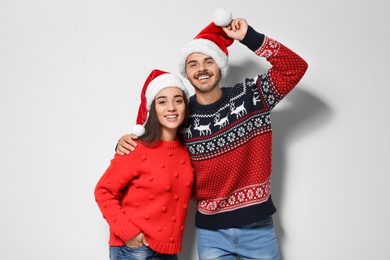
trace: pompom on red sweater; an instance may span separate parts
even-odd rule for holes
[[[124,156],[115,155],[110,165],[96,185],[95,192],[95,199],[110,228],[109,246],[124,246],[124,242],[143,232],[150,248],[159,253],[175,254],[181,251],[182,241],[188,205],[191,194],[194,177],[190,159],[186,147],[177,140],[168,142],[162,141],[152,147],[148,147],[139,142],[134,152]]]

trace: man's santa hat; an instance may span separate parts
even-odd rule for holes
[[[232,14],[228,9],[220,8],[215,11],[213,21],[206,27],[191,41],[186,44],[182,49],[179,55],[179,70],[182,76],[186,78],[186,61],[187,57],[193,53],[201,53],[206,55],[210,55],[215,61],[221,70],[222,78],[226,77],[229,71],[228,58],[228,51],[227,47],[231,45],[234,41],[232,38],[228,37],[221,27],[229,25],[233,19]]]
[[[149,75],[146,80],[143,87],[141,94],[141,100],[136,121],[136,125],[132,128],[132,133],[140,137],[145,131],[144,125],[147,121],[152,102],[153,102],[157,94],[163,89],[170,87],[176,87],[182,90],[186,95],[189,99],[189,93],[181,79],[179,77],[167,72],[156,69],[154,69]]]

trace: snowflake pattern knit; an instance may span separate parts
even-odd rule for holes
[[[222,97],[216,103],[204,106],[197,103],[196,96],[192,96],[190,101],[191,113],[190,120],[191,124],[185,133],[187,145],[195,171],[195,184],[194,195],[198,208],[196,219],[196,227],[209,229],[237,227],[259,221],[273,214],[276,210],[271,199],[272,133],[270,113],[277,103],[285,97],[298,83],[307,69],[307,63],[295,53],[276,41],[256,32],[250,26],[246,38],[242,42],[259,56],[264,57],[273,65],[267,73],[246,79],[241,83],[229,88],[222,88]],[[262,38],[262,45],[253,49],[253,43]]]

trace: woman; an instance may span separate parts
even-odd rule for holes
[[[124,156],[115,155],[106,171],[97,184],[95,191],[95,198],[100,209],[110,228],[110,236],[109,240],[111,260],[143,259],[177,259],[177,254],[181,249],[186,216],[193,183],[193,170],[187,150],[183,143],[181,132],[186,123],[188,112],[188,92],[180,78],[169,73],[159,70],[153,70],[145,82],[141,95],[141,104],[138,111],[137,124],[133,132],[140,136],[137,142],[138,145],[136,151]]]

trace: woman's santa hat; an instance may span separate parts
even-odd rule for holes
[[[141,102],[139,107],[138,114],[136,121],[136,125],[132,128],[132,133],[140,137],[145,131],[144,126],[148,118],[148,117],[152,102],[153,102],[157,94],[163,89],[170,87],[176,87],[182,90],[186,95],[189,99],[189,93],[181,79],[179,77],[167,72],[158,69],[154,69],[149,75],[146,80],[143,87],[141,94]]]
[[[186,78],[186,71],[185,66],[187,57],[193,53],[201,53],[206,55],[210,55],[215,61],[221,70],[222,78],[226,77],[229,71],[228,58],[228,51],[227,47],[231,45],[234,41],[232,38],[228,37],[221,27],[229,25],[233,19],[232,14],[228,9],[220,8],[215,11],[213,21],[206,27],[191,41],[186,44],[182,49],[179,55],[179,70],[182,76]]]

